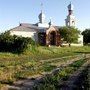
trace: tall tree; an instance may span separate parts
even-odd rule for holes
[[[69,45],[70,47],[71,43],[77,43],[78,41],[78,37],[80,36],[77,36],[81,33],[80,32],[77,28],[71,27],[67,27],[63,26],[65,27],[60,27],[59,30],[61,37],[63,40],[64,41],[65,41],[70,44]]]
[[[84,43],[86,44],[90,43],[90,29],[85,29],[82,33],[82,34],[84,37]]]

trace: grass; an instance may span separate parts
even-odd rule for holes
[[[66,62],[69,60],[76,58],[77,56],[74,55],[80,55],[84,53],[86,54],[90,53],[90,48],[89,46],[79,47],[53,47],[55,46],[50,47],[34,46],[30,46],[25,52],[19,55],[18,54],[8,53],[8,52],[6,53],[0,52],[0,82],[3,83],[8,83],[10,84],[19,79],[21,79],[29,77],[36,75],[40,75],[44,72],[49,72],[59,66],[61,63]],[[55,60],[51,58],[59,58],[64,57],[67,56],[71,56],[73,57],[69,57],[61,59],[57,59]],[[48,59],[50,60],[47,60]]]
[[[34,47],[30,46],[26,52],[24,52],[24,54],[19,55],[10,53],[6,52],[8,53],[0,53],[0,58],[8,59],[12,58],[11,59],[16,57],[18,60],[18,56],[20,60],[20,58],[25,58],[26,56],[26,60],[28,58],[31,58],[32,60],[32,58],[37,60],[38,59],[45,59],[59,57],[71,55],[79,54],[86,53],[90,53],[90,47],[89,46],[79,47],[55,47],[53,46],[49,48],[50,47],[44,47],[40,46],[38,47]],[[35,49],[32,49],[33,48]]]
[[[61,84],[62,82],[67,80],[71,74],[72,74],[84,64],[87,60],[85,59],[81,59],[79,60],[74,62],[66,67],[62,67],[64,68],[61,70],[55,75],[45,77],[45,83],[43,84],[41,84],[41,87],[40,85],[38,90],[42,90],[43,87],[43,90],[47,89],[45,88],[50,88],[50,90],[52,89],[53,90],[58,90],[58,83],[60,86],[60,79],[61,81],[62,79]],[[60,87],[59,88],[60,90]]]

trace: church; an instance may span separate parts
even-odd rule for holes
[[[59,31],[59,27],[61,26],[55,26],[52,24],[52,20],[49,21],[51,22],[46,23],[45,21],[46,17],[43,11],[42,9],[38,17],[39,21],[39,22],[34,24],[24,23],[20,23],[19,26],[16,27],[10,30],[10,34],[13,35],[21,36],[24,37],[28,37],[32,38],[35,42],[40,44],[41,45],[48,45],[46,46],[53,45],[60,46],[61,44],[61,40],[60,36],[61,38]],[[66,26],[70,26],[68,27],[73,26],[75,27],[75,16],[73,14],[73,5],[70,3],[68,6],[68,13],[69,13],[66,19],[65,18],[65,22]]]
[[[34,24],[24,23],[20,23],[20,25],[10,30],[10,34],[13,35],[21,36],[24,37],[28,37],[32,38],[35,42],[40,44],[41,45],[48,45],[46,46],[50,45],[54,45],[59,46],[60,44],[60,35],[58,31],[58,27],[52,25],[51,20],[49,23],[45,23],[45,15],[41,12],[39,15],[39,23]]]

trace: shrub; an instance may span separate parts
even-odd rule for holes
[[[31,38],[20,37],[15,35],[13,36],[10,35],[10,32],[4,32],[6,33],[2,33],[0,36],[0,52],[9,52],[20,53],[24,51],[25,51],[28,46],[28,44],[32,43],[31,44],[34,42]]]

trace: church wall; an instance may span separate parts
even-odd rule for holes
[[[43,23],[42,25],[42,23],[38,23],[38,27],[42,27],[47,28],[50,26],[46,23]]]
[[[83,35],[79,35],[78,42],[79,45],[80,43],[83,47]]]
[[[23,32],[19,31],[10,31],[11,35],[15,35],[25,37],[29,37],[33,39],[34,41],[38,42],[38,37],[36,32],[29,32],[21,31]]]
[[[80,46],[83,46],[83,44],[79,44],[71,43],[71,46],[78,46],[76,47]],[[65,46],[69,46],[69,43],[64,44],[64,43],[61,45]]]

